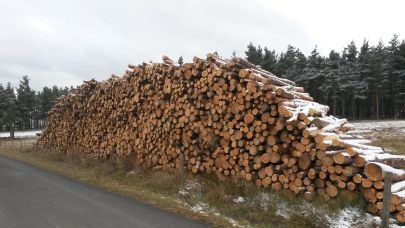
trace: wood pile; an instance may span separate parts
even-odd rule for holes
[[[112,76],[106,81],[85,81],[83,85],[69,95],[61,97],[50,112],[47,124],[38,142],[39,146],[53,148],[66,152],[77,150],[103,159],[132,159],[136,163],[152,168],[180,168],[185,167],[193,173],[214,173],[221,179],[231,177],[253,182],[258,186],[269,187],[277,191],[284,189],[309,199],[319,196],[327,200],[341,193],[349,195],[359,190],[369,203],[368,208],[371,213],[379,214],[382,208],[384,176],[391,172],[393,182],[390,210],[400,222],[405,222],[405,156],[386,154],[382,148],[367,145],[369,141],[346,133],[351,127],[346,120],[327,115],[329,107],[314,102],[311,96],[293,82],[276,76],[241,58],[226,60],[209,53],[206,59],[194,57],[193,62],[177,65],[165,55],[162,63],[144,63],[136,66],[131,64],[123,77]]]

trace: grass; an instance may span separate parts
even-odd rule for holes
[[[45,150],[33,150],[29,143],[23,148],[10,148],[5,150],[0,148],[0,153],[4,155],[80,181],[110,191],[174,212],[193,219],[208,223],[214,227],[244,226],[259,227],[328,227],[333,219],[337,218],[343,209],[349,205],[361,211],[356,219],[360,221],[366,215],[363,211],[365,204],[361,197],[357,197],[354,201],[350,201],[341,196],[326,203],[320,199],[312,201],[306,201],[302,198],[283,192],[275,192],[270,189],[258,188],[252,184],[236,180],[228,180],[221,182],[212,175],[205,174],[199,175],[193,175],[184,170],[150,170],[137,166],[130,162],[102,161],[89,158],[78,153],[74,154],[63,154],[55,151]],[[239,198],[244,202],[233,202]]]
[[[376,137],[372,142],[372,145],[382,147],[389,150],[388,152],[392,154],[405,155],[405,135],[403,136],[391,136],[382,132],[382,133],[377,136]]]
[[[398,121],[374,121],[372,126],[368,122],[364,122],[364,127],[361,122],[356,123],[360,129],[360,132],[356,133],[356,134],[364,137],[372,141],[372,145],[380,147],[386,149],[388,153],[400,155],[405,155],[405,136],[400,126],[404,126],[404,120]]]

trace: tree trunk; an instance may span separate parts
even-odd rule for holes
[[[355,100],[353,97],[352,102],[351,107],[352,105],[351,110],[352,114],[352,118],[354,121],[356,117],[355,116]]]
[[[342,103],[342,112],[341,116],[345,116],[345,101],[343,98]]]
[[[402,112],[402,117],[405,117],[405,95],[402,102],[401,114]]]
[[[10,126],[10,138],[13,139],[14,139],[15,135],[14,136],[15,130],[15,126],[13,122]]]
[[[375,99],[377,100],[375,100],[376,104],[376,119],[379,120],[379,98],[377,94]]]
[[[336,94],[336,90],[333,90],[333,115],[336,116],[337,108],[337,103]]]

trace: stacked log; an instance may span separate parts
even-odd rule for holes
[[[167,56],[163,56],[163,63],[144,63],[136,66],[132,64],[122,77],[113,76],[104,81],[86,81],[76,90],[66,96],[60,97],[50,112],[46,126],[38,142],[38,146],[54,148],[66,152],[77,150],[102,159],[132,159],[136,163],[152,168],[180,168],[185,167],[193,173],[213,173],[222,180],[228,177],[238,178],[253,182],[258,186],[269,187],[277,191],[284,189],[311,199],[317,195],[326,200],[337,196],[339,192],[350,195],[355,191],[361,191],[369,203],[368,210],[378,215],[382,208],[384,177],[388,172],[394,175],[390,210],[400,222],[405,221],[405,157],[385,153],[383,149],[368,145],[369,141],[346,133],[352,126],[346,120],[327,115],[329,107],[317,103],[300,87],[295,86],[294,82],[280,78],[238,57],[228,61],[210,53],[206,59],[195,57],[192,63],[176,65]]]

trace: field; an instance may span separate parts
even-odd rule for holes
[[[350,131],[355,134],[371,140],[373,145],[379,146],[383,148],[388,152],[394,154],[398,154],[405,155],[405,120],[400,120],[398,121],[366,121],[352,122],[356,130]]]
[[[101,161],[93,160],[79,154],[63,154],[53,151],[47,151],[34,149],[32,139],[9,141],[2,140],[0,146],[0,153],[5,155],[43,168],[101,188],[158,206],[183,215],[189,217],[207,222],[216,227],[227,227],[231,226],[240,227],[250,226],[257,227],[378,227],[380,219],[364,212],[366,203],[360,197],[354,196],[352,200],[339,197],[326,203],[319,199],[312,201],[306,201],[302,198],[291,195],[257,187],[251,184],[235,180],[229,180],[221,182],[212,176],[206,175],[190,175],[186,172],[179,170],[168,172],[164,170],[147,170],[127,162]],[[377,122],[356,122],[352,124],[357,128],[351,132],[372,140],[374,145],[382,146],[391,153],[400,154],[405,154],[405,121],[381,121]]]

